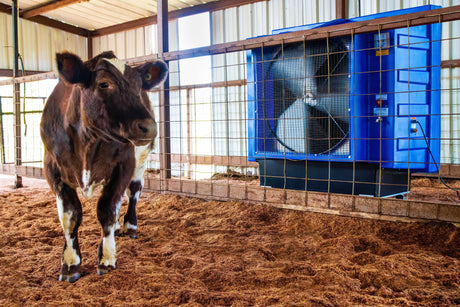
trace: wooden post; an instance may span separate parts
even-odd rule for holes
[[[159,122],[160,144],[160,178],[164,186],[162,186],[162,190],[168,190],[167,182],[171,177],[171,155],[170,132],[170,105],[169,76],[162,86],[161,90],[159,93],[159,106],[160,108],[159,113],[160,118]],[[168,0],[157,0],[157,17],[158,49],[158,53],[161,59],[164,53],[169,51],[168,26]]]
[[[87,37],[87,59],[89,59],[93,58],[93,37],[91,33],[90,31]]]
[[[18,173],[19,166],[22,164],[21,134],[21,122],[20,89],[20,84],[14,81],[13,88],[13,101],[14,109],[13,107],[14,117],[14,140],[15,152],[14,150],[15,158],[15,180],[14,189],[18,188],[23,187],[22,181],[22,177]],[[19,60],[18,41],[18,21],[19,17],[18,0],[14,0],[13,3],[12,18],[13,40],[14,58],[13,75],[13,79],[18,77],[19,66],[18,64]]]
[[[336,0],[336,19],[346,19],[347,17],[348,1],[346,0]]]

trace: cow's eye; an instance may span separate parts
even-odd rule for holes
[[[102,82],[99,84],[99,88],[103,89],[107,89],[111,86],[106,82]]]
[[[144,76],[144,78],[146,81],[150,81],[152,79],[152,75],[150,73],[146,73]]]

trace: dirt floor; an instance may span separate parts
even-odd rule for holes
[[[12,178],[0,177],[0,306],[159,306],[177,305],[192,306],[460,306],[460,234],[458,229],[449,224],[396,223],[283,210],[234,202],[219,202],[185,198],[172,195],[142,194],[138,210],[139,222],[138,239],[117,238],[118,261],[116,270],[102,276],[96,275],[97,249],[100,239],[100,229],[95,217],[95,200],[84,202],[84,218],[79,233],[83,259],[82,278],[73,284],[58,281],[61,253],[64,242],[55,206],[55,198],[42,181],[24,178],[25,188],[12,191]]]

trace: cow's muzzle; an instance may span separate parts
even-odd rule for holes
[[[141,146],[149,144],[153,141],[157,134],[157,126],[155,120],[151,118],[146,118],[148,119],[143,119],[135,120],[131,123],[129,131],[129,140],[133,142],[137,146]]]

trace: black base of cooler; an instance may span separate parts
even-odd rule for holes
[[[404,194],[408,192],[410,188],[410,178],[408,170],[386,169],[380,169],[377,164],[361,163],[337,162],[313,161],[298,161],[274,159],[256,160],[259,164],[260,180],[261,186],[301,190],[325,192],[345,194],[374,196],[385,197]],[[330,170],[330,180],[329,177],[329,168]]]

